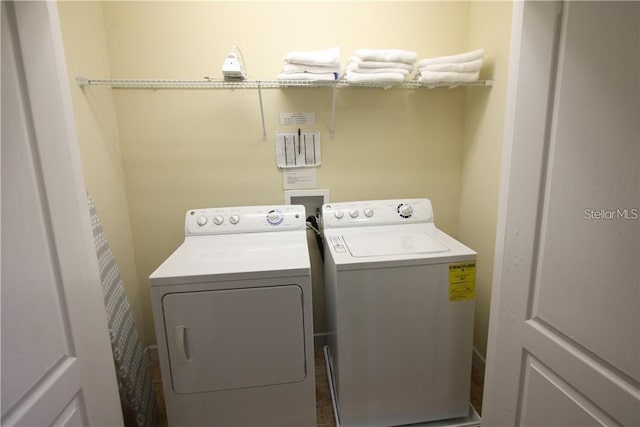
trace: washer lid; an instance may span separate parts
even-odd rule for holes
[[[451,250],[423,231],[382,231],[344,235],[343,236],[344,241],[350,252],[353,257],[363,257],[384,256],[414,254],[422,254],[445,253]]]

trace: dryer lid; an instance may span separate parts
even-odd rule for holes
[[[184,284],[231,280],[246,280],[256,278],[306,276],[310,274],[310,263],[306,230],[255,233],[188,236],[180,247],[163,262],[149,277],[151,285]]]
[[[451,250],[423,231],[396,231],[382,231],[352,234],[343,237],[345,243],[353,257],[362,257],[385,256],[413,254],[428,254],[445,253]]]

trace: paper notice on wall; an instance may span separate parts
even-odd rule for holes
[[[286,112],[284,113],[280,113],[280,124],[284,126],[285,125],[308,125],[315,126],[315,112],[304,112],[298,113]]]
[[[284,132],[276,132],[275,142],[277,165],[280,168],[304,168],[312,166],[318,166],[321,164],[320,131],[298,131]]]
[[[283,189],[287,190],[296,189],[313,189],[317,188],[317,168],[299,168],[297,169],[287,169],[283,170]]]

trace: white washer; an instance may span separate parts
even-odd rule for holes
[[[169,426],[315,426],[315,374],[313,348],[311,276],[307,243],[305,210],[302,205],[198,209],[187,212],[184,243],[149,277],[152,305]]]
[[[469,404],[473,327],[476,253],[435,227],[431,204],[428,199],[370,201],[325,204],[322,210],[325,247],[325,282],[327,295],[329,356],[339,421],[342,426],[393,426],[467,416],[470,412]]]

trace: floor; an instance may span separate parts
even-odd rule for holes
[[[335,427],[334,418],[324,358],[323,353],[321,349],[316,349],[315,354],[316,396],[317,427]],[[162,387],[161,372],[157,361],[152,361],[150,366],[152,379],[155,388],[158,405],[158,414],[157,427],[167,427],[167,422]],[[478,367],[473,366],[472,371],[470,401],[472,405],[479,414],[481,414],[483,382],[483,373]]]

